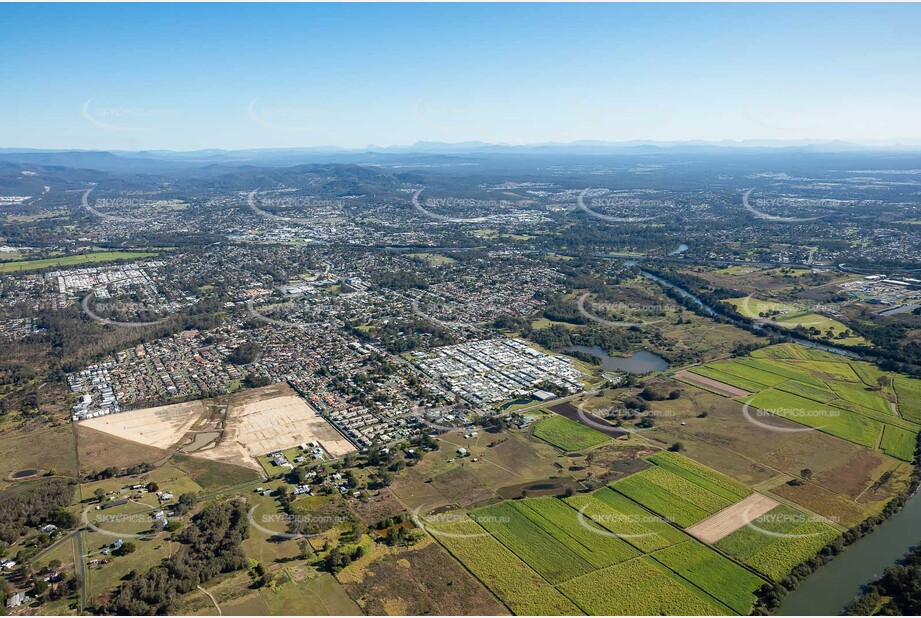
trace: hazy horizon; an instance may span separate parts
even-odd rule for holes
[[[916,35],[921,16],[918,5],[632,5],[429,5],[277,5],[104,5],[4,5],[0,15],[11,28],[0,45],[5,60],[0,146],[11,148],[110,150],[177,150],[315,147],[368,148],[427,142],[482,142],[513,145],[583,141],[789,140],[921,143],[919,120],[921,50]]]

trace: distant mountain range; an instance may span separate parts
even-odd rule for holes
[[[921,144],[882,142],[753,140],[733,141],[642,141],[614,142],[584,140],[568,143],[546,143],[517,145],[476,142],[445,143],[441,142],[418,142],[412,145],[380,147],[373,145],[358,150],[335,147],[273,148],[238,150],[209,149],[194,151],[151,150],[137,151],[60,150],[16,148],[0,148],[0,162],[22,165],[55,166],[115,172],[160,173],[177,172],[193,168],[255,166],[286,166],[310,163],[354,163],[368,165],[437,165],[512,155],[529,156],[586,157],[699,154],[838,153],[921,153]]]

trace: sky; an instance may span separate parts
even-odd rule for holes
[[[328,4],[0,4],[0,147],[132,150],[334,146],[358,148],[430,141],[520,144],[585,140],[885,140],[921,144],[921,5],[843,4]]]

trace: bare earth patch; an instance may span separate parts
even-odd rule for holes
[[[692,383],[725,395],[731,397],[745,397],[751,395],[752,393],[719,381],[683,370],[676,373],[675,377],[680,380]]]
[[[227,413],[226,427],[222,437],[215,447],[196,452],[193,456],[245,466],[262,471],[255,458],[277,450],[283,450],[314,441],[333,457],[339,457],[355,451],[355,447],[323,418],[304,400],[298,396],[287,386],[274,385],[263,389],[256,389],[246,392],[245,397],[229,405]]]
[[[120,438],[161,449],[168,449],[178,442],[191,428],[205,410],[201,400],[137,410],[103,416],[81,422],[80,425],[101,431]]]
[[[690,534],[701,541],[709,544],[713,544],[778,506],[778,502],[759,493],[754,493],[746,498],[720,511],[686,530]]]

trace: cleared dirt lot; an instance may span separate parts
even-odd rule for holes
[[[720,511],[686,530],[689,534],[706,543],[713,544],[754,520],[779,505],[777,501],[758,493],[754,493],[746,498]]]
[[[355,447],[337,431],[287,385],[275,385],[248,391],[229,403],[224,433],[215,447],[195,452],[194,456],[241,465],[261,470],[255,458],[277,450],[282,450],[313,441],[318,442],[323,449],[333,457],[339,457],[355,451]]]
[[[162,449],[168,449],[178,442],[191,428],[204,411],[204,405],[199,401],[189,402],[112,414],[84,421],[79,425],[103,432],[130,441]]]

